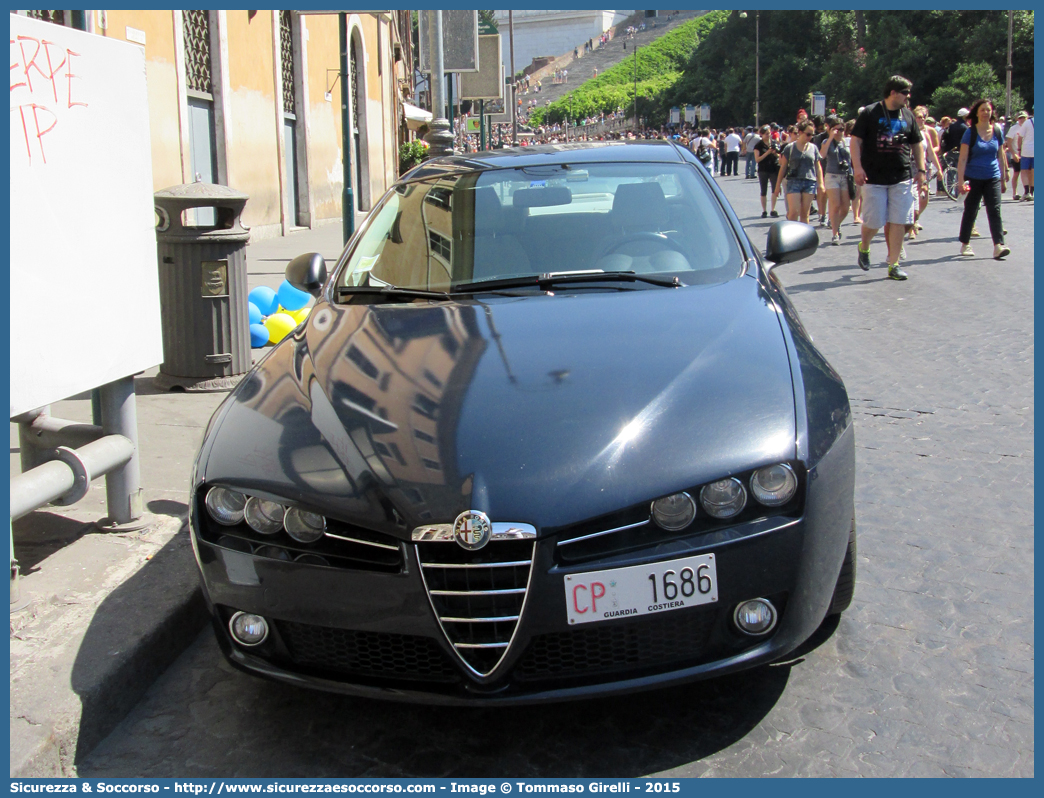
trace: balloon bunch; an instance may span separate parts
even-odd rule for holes
[[[285,278],[276,291],[266,286],[259,286],[250,291],[248,297],[248,305],[251,347],[255,348],[277,343],[307,318],[310,310],[308,304],[311,299],[311,295],[294,287]]]

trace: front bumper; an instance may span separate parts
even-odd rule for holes
[[[720,675],[776,660],[802,644],[824,619],[843,559],[853,518],[854,436],[850,427],[809,475],[804,510],[799,518],[767,517],[711,534],[696,535],[577,565],[563,565],[551,538],[537,539],[527,603],[512,644],[500,667],[487,680],[469,674],[440,630],[422,580],[415,544],[402,543],[400,565],[394,572],[341,569],[273,559],[217,546],[199,536],[198,504],[191,514],[193,541],[220,646],[230,663],[248,672],[302,686],[375,698],[442,704],[507,704],[564,700],[648,689]],[[564,582],[566,575],[714,552],[717,565],[718,602],[631,619],[608,620],[571,628],[567,622]],[[780,612],[779,622],[764,639],[741,635],[732,624],[732,611],[739,602],[756,597],[769,598]],[[259,614],[269,620],[272,632],[263,645],[248,649],[233,642],[226,623],[236,610]]]

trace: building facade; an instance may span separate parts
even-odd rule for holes
[[[512,12],[514,31],[514,63],[516,71],[521,71],[536,58],[549,56],[556,57],[568,52],[591,39],[596,39],[609,28],[633,14],[633,10],[518,10]],[[494,13],[502,41],[502,51],[506,75],[511,73],[511,54],[509,38],[508,10],[499,10]]]
[[[343,151],[348,146],[356,215],[366,213],[397,176],[399,143],[407,136],[402,101],[412,97],[413,58],[408,11],[348,13],[349,132],[342,135],[338,14],[330,13],[305,14],[286,10],[97,10],[89,11],[16,11],[98,35],[125,40],[145,49],[154,185],[157,190],[197,180],[228,185],[250,196],[242,218],[255,241],[342,218]]]

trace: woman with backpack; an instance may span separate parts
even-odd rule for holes
[[[799,220],[807,225],[813,200],[818,193],[825,190],[821,163],[823,159],[819,151],[812,142],[814,131],[814,122],[806,120],[797,124],[797,139],[786,145],[780,158],[780,175],[786,179],[787,218],[792,221]],[[778,183],[773,193],[773,201],[778,197],[780,186]]]
[[[713,152],[715,148],[713,143],[708,135],[709,131],[707,129],[699,130],[696,136],[692,140],[692,148],[694,153],[709,173],[713,174],[712,169]]]
[[[1001,200],[1009,177],[1008,166],[1004,156],[1004,137],[995,121],[993,104],[988,100],[980,99],[971,108],[968,116],[969,126],[962,136],[957,170],[959,191],[967,194],[961,221],[959,239],[961,245],[960,256],[973,256],[970,239],[980,203],[984,201],[994,247],[993,258],[999,260],[1011,253],[1004,243],[1004,234],[1001,216]]]

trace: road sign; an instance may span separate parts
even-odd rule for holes
[[[482,35],[478,36],[479,58],[479,71],[471,73],[461,74],[461,99],[490,100],[503,97],[501,38],[498,33],[491,35]]]
[[[510,123],[512,120],[510,108],[508,104],[514,101],[513,85],[509,83],[504,85],[504,98],[497,100],[488,101],[485,106],[485,112],[491,116],[490,121],[495,124],[499,124]]]
[[[475,72],[479,70],[478,42],[478,14],[476,10],[452,9],[442,11],[443,50],[444,72]],[[418,14],[419,33],[419,70],[424,73],[431,73],[431,59],[428,50],[428,35],[429,13],[435,13],[421,10]]]

